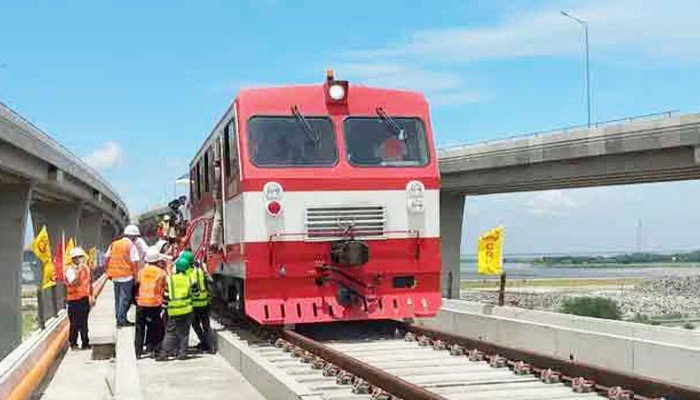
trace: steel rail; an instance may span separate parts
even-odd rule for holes
[[[282,338],[354,375],[363,379],[373,385],[378,387],[395,396],[397,396],[405,400],[447,400],[446,398],[404,380],[380,369],[369,365],[350,356],[346,355],[319,342],[293,331],[285,329],[280,332]]]
[[[700,390],[659,381],[654,379],[631,375],[574,361],[567,361],[531,351],[516,349],[465,337],[428,328],[414,324],[405,324],[404,327],[407,331],[417,335],[426,336],[432,339],[457,344],[469,349],[475,349],[489,355],[497,355],[513,361],[521,361],[532,365],[537,372],[549,369],[562,373],[562,380],[571,381],[580,377],[595,383],[596,387],[599,391],[607,391],[614,388],[619,387],[633,391],[635,400],[648,400],[661,398],[683,400],[695,400],[700,399]]]

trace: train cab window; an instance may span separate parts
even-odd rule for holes
[[[250,157],[254,164],[259,167],[329,166],[336,165],[338,155],[333,124],[329,118],[321,117],[305,117],[298,119],[293,116],[285,117],[260,117],[251,117],[248,122],[249,148]]]
[[[204,189],[204,193],[208,193],[210,190],[210,162],[209,151],[207,150],[204,154],[204,169],[203,173]]]
[[[424,166],[429,162],[429,157],[424,124],[419,118],[402,118],[398,117],[392,118],[390,122],[377,117],[347,117],[344,122],[344,135],[350,164],[357,166]]]

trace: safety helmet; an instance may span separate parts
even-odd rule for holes
[[[175,263],[175,267],[177,272],[185,272],[190,267],[190,263],[185,259],[181,257],[177,259]]]
[[[194,257],[193,253],[189,250],[185,250],[180,254],[179,258],[185,259],[189,264],[192,264],[194,261]]]
[[[76,247],[72,249],[69,254],[70,258],[83,257],[87,257],[87,255],[85,251],[80,247]]]
[[[124,228],[123,234],[127,236],[140,236],[140,232],[138,227],[132,224],[133,225],[129,225]]]
[[[147,249],[147,251],[145,257],[145,262],[150,263],[155,263],[164,260],[164,258],[156,246],[152,246]]]
[[[167,214],[163,216],[163,220],[165,221],[169,221],[171,219],[170,215]]]

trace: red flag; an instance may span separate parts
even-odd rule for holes
[[[65,244],[65,239],[62,234],[61,243],[56,249],[56,253],[54,259],[54,282],[63,282],[65,278],[64,277],[64,271],[63,264]]]

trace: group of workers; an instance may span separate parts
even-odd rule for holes
[[[105,273],[114,284],[116,324],[118,328],[135,325],[135,352],[138,358],[149,352],[157,361],[164,361],[173,356],[179,359],[187,359],[190,326],[199,338],[198,351],[215,352],[210,326],[210,278],[204,264],[197,261],[191,251],[186,250],[176,255],[166,254],[168,248],[161,242],[149,247],[141,237],[138,227],[129,224],[124,230],[122,237],[112,242],[105,256]],[[88,313],[94,302],[91,271],[86,262],[87,256],[81,248],[74,248],[70,254],[71,261],[66,270],[66,285],[68,310],[70,325],[69,341],[72,349],[77,349],[77,340],[80,333],[82,348],[89,348],[88,327]],[[135,322],[128,321],[127,314],[133,301],[137,305]]]

